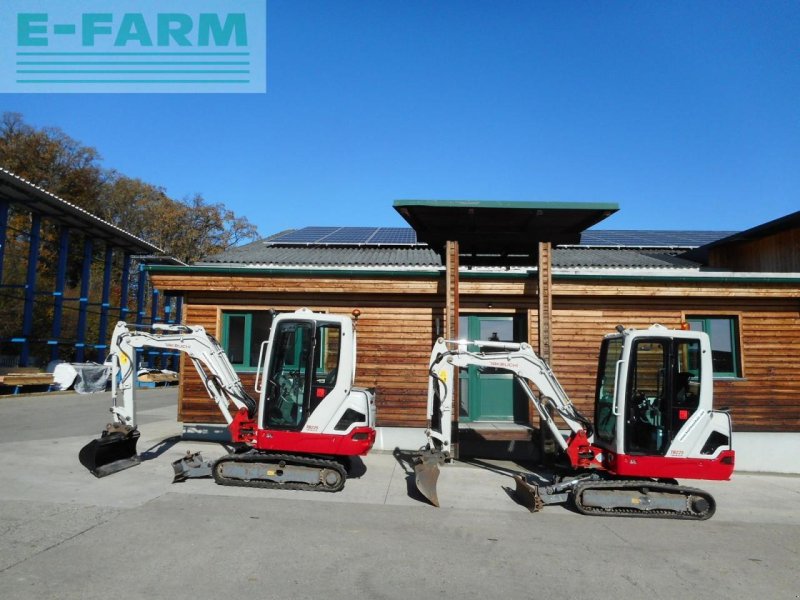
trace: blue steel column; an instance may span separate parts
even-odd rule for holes
[[[139,271],[138,276],[137,296],[136,319],[137,326],[142,325],[145,312],[145,294],[146,274],[144,270],[144,264],[139,264],[138,267]]]
[[[144,270],[144,264],[140,263],[138,266],[139,271],[138,276],[137,292],[136,296],[137,300],[136,315],[136,325],[141,326],[142,325],[145,313],[145,295],[146,273]],[[149,361],[148,354],[140,349],[137,352],[139,356],[139,364],[148,368],[151,366]]]
[[[108,315],[110,306],[110,291],[111,275],[113,256],[113,247],[106,241],[104,272],[103,277],[101,307],[99,325],[98,342],[96,346],[97,352],[97,362],[103,362],[105,359],[107,344]]]
[[[151,309],[151,313],[150,320],[151,326],[155,324],[161,320],[158,315],[159,307],[159,291],[154,287],[152,288]],[[148,366],[153,367],[156,362],[149,360],[156,356],[162,357],[159,364],[163,369],[164,357],[164,351],[162,350],[156,351],[154,350],[149,353],[150,355],[148,362]]]
[[[23,343],[20,359],[20,366],[27,367],[30,355],[30,337],[32,333],[36,290],[36,278],[40,247],[41,216],[33,212],[31,223],[26,281],[24,295],[24,305],[22,335]]]
[[[87,236],[84,241],[84,255],[82,269],[78,322],[76,336],[76,362],[83,362],[85,359],[85,345],[89,289],[93,248],[92,240]]]
[[[7,229],[8,223],[9,204],[5,199],[0,199],[0,285],[2,285],[2,280],[4,259],[4,255],[6,244]]]
[[[120,293],[120,306],[119,321],[126,321],[129,311],[128,307],[129,299],[129,282],[130,274],[131,256],[127,251],[124,255],[122,267],[122,277]]]
[[[52,331],[52,339],[48,342],[51,346],[51,360],[55,360],[59,359],[59,344],[61,335],[64,294],[66,283],[66,272],[68,260],[69,240],[70,231],[68,227],[63,226],[60,228],[59,247],[59,251],[55,285],[55,289],[53,293],[54,299]]]

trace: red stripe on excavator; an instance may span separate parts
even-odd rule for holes
[[[729,480],[734,470],[735,454],[734,450],[722,451],[718,457],[709,459],[676,457],[618,455],[605,451],[603,464],[610,473],[621,476],[659,478],[718,480]]]
[[[376,438],[376,430],[370,427],[357,427],[347,434],[326,434],[272,430],[258,430],[256,434],[256,442],[255,447],[261,450],[275,450],[283,452],[346,456],[366,455],[373,445]]]

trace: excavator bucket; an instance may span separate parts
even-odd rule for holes
[[[434,507],[439,507],[439,501],[436,487],[440,471],[439,466],[444,463],[444,458],[440,452],[428,450],[424,450],[418,455],[414,466],[416,487],[420,494],[424,496]]]
[[[141,462],[136,450],[136,445],[140,435],[139,431],[135,429],[128,433],[104,431],[100,437],[93,440],[79,451],[79,462],[97,477],[100,478],[137,465]]]

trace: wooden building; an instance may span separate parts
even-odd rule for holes
[[[379,448],[416,448],[423,443],[429,350],[437,336],[527,341],[549,360],[565,389],[581,410],[591,415],[598,348],[603,335],[619,325],[641,328],[657,323],[674,329],[685,325],[711,334],[714,356],[716,407],[729,407],[733,417],[739,469],[797,472],[794,458],[800,442],[800,212],[744,232],[587,230],[617,209],[612,205],[423,201],[397,201],[395,207],[413,228],[309,227],[280,234],[215,256],[191,266],[153,266],[148,268],[154,285],[164,292],[184,295],[185,323],[200,324],[219,337],[247,385],[252,386],[260,342],[268,332],[268,310],[293,310],[299,307],[339,313],[360,309],[357,384],[377,388]],[[462,370],[459,376],[458,427],[464,442],[476,435],[481,439],[527,440],[538,423],[508,376]],[[202,429],[221,421],[192,369],[182,369],[179,418],[189,427]]]

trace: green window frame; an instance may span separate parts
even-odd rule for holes
[[[235,370],[245,372],[253,372],[257,370],[260,347],[262,342],[268,339],[271,316],[271,312],[267,310],[254,310],[250,311],[222,311],[222,327],[221,344]]]
[[[713,371],[715,378],[738,378],[742,377],[741,353],[738,317],[727,315],[687,315],[685,320],[691,330],[704,332],[708,334],[711,342]]]

